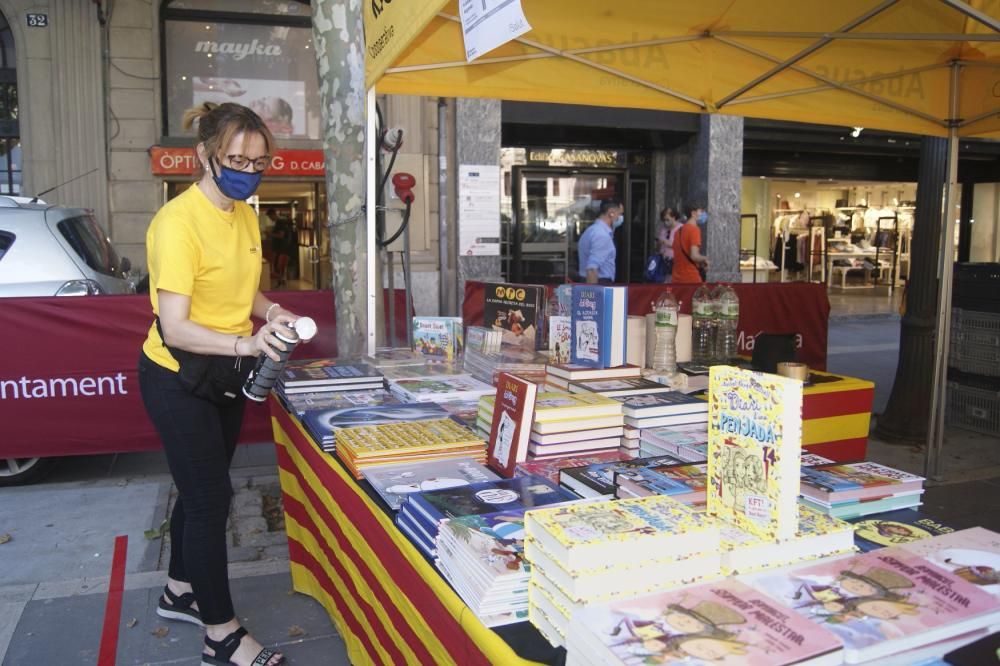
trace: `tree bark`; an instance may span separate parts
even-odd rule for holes
[[[361,0],[313,0],[313,38],[317,60],[319,88],[324,129],[324,146],[332,276],[335,299],[337,353],[343,357],[359,357],[365,353],[367,324],[366,283],[367,248],[366,244],[364,144],[365,132],[365,91],[363,18]]]
[[[924,137],[921,143],[916,209],[911,250],[911,266],[908,281],[905,312],[902,318],[898,364],[894,383],[885,412],[878,418],[876,433],[883,440],[900,444],[922,443],[926,441],[931,404],[934,369],[935,341],[943,197],[947,176],[948,141],[944,138]]]

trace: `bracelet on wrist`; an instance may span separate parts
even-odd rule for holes
[[[241,340],[243,336],[241,336],[237,335],[235,340],[234,343],[234,352],[236,356],[240,356],[240,354],[238,350],[238,344],[240,340]]]
[[[275,302],[270,305],[267,309],[265,313],[265,318],[266,322],[270,322],[271,313],[273,309],[281,306]]]

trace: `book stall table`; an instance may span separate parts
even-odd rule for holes
[[[526,664],[562,662],[564,651],[551,648],[532,626],[525,622],[492,630],[484,626],[429,562],[397,528],[384,506],[350,475],[338,459],[322,451],[298,421],[272,396],[269,401],[283,497],[293,590],[311,596],[327,609],[346,645],[352,664],[463,664]]]
[[[865,459],[874,393],[874,383],[867,380],[811,370],[809,383],[803,388],[802,441],[803,451],[823,456],[838,462],[851,462]]]

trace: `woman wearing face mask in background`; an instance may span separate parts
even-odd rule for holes
[[[660,214],[660,223],[657,229],[657,243],[659,252],[666,265],[664,282],[669,284],[672,280],[672,275],[674,260],[673,242],[677,232],[682,225],[679,213],[672,208],[668,207],[663,209]]]
[[[609,284],[615,282],[616,262],[616,249],[613,236],[615,230],[623,224],[624,219],[623,215],[624,209],[621,203],[613,199],[601,201],[598,217],[581,235],[578,244],[579,275],[585,282],[594,284],[599,283]]]
[[[708,270],[708,258],[702,254],[702,226],[708,220],[707,212],[700,206],[686,206],[683,211],[687,221],[679,227],[673,238],[674,259],[672,277],[672,283],[700,283],[705,281],[700,272]]]
[[[277,146],[261,117],[242,105],[206,103],[185,113],[184,127],[197,126],[197,183],[163,206],[154,218],[146,235],[152,308],[159,321],[151,326],[139,360],[139,382],[145,408],[161,439],[178,495],[170,522],[171,548],[167,583],[157,611],[160,616],[206,627],[202,663],[221,666],[275,666],[285,661],[281,655],[263,647],[241,627],[234,612],[228,581],[226,527],[232,493],[229,470],[244,414],[243,395],[223,405],[189,392],[178,380],[179,364],[171,349],[205,355],[237,357],[278,356],[271,347],[285,348],[275,334],[293,335],[287,326],[299,318],[259,292],[261,241],[257,217],[244,200],[255,192]],[[266,322],[254,335],[251,314]]]

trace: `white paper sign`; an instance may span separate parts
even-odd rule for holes
[[[459,250],[460,256],[500,255],[500,167],[495,165],[459,165]]]
[[[470,62],[503,44],[531,30],[523,11],[520,0],[460,0],[460,14],[467,60]]]

